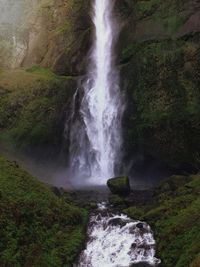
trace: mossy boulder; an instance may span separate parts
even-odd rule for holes
[[[131,190],[129,180],[129,178],[125,176],[124,177],[120,177],[112,178],[108,180],[107,185],[109,188],[111,192],[112,193],[118,195],[127,195],[129,194]]]

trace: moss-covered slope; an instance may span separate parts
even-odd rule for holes
[[[62,142],[65,121],[66,111],[76,86],[76,78],[70,77],[57,76],[53,73],[50,70],[38,67],[32,67],[32,68],[25,70],[2,71],[0,74],[0,135],[2,142],[8,142],[19,148],[25,148],[30,147],[34,148],[41,147],[45,148],[50,147],[54,150],[54,152],[58,150]]]
[[[0,157],[0,249],[0,264],[2,267],[19,266],[35,267],[56,266],[71,266],[81,247],[84,240],[84,229],[87,219],[87,215],[86,211],[67,203],[61,198],[56,197],[47,186],[41,183],[20,168],[14,163],[9,162]]]
[[[200,246],[200,174],[190,177],[178,176],[174,176],[169,179],[158,187],[154,195],[155,202],[153,204],[144,206],[139,208],[135,206],[127,208],[125,211],[128,215],[134,218],[140,217],[140,219],[149,222],[153,227],[156,236],[158,253],[161,258],[164,267],[188,267],[199,266]]]

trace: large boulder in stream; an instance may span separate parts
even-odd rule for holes
[[[107,185],[109,188],[111,192],[111,193],[119,195],[125,195],[129,194],[131,190],[130,187],[129,178],[125,176],[120,177],[112,178],[107,181]]]

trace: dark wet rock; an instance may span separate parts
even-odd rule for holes
[[[144,224],[143,223],[139,223],[135,226],[140,229],[144,229]]]
[[[137,243],[132,243],[131,248],[132,249],[136,249],[137,247]]]
[[[140,262],[142,263],[136,263],[131,265],[131,267],[155,267],[145,262]]]
[[[151,245],[144,243],[142,244],[141,244],[137,247],[140,249],[145,249],[143,250],[148,251],[153,248],[155,249],[155,245]]]
[[[108,225],[114,226],[118,226],[122,227],[126,225],[127,223],[127,221],[123,220],[120,218],[114,218],[110,220],[109,219]]]
[[[118,195],[127,195],[129,194],[131,190],[129,180],[129,178],[125,176],[121,176],[123,177],[119,177],[113,178],[108,180],[107,185],[109,188],[111,192],[112,193]]]
[[[81,207],[86,208],[90,210],[94,210],[98,207],[97,206],[98,201],[99,203],[103,201],[107,198],[107,187],[98,189],[98,192],[97,189],[86,189],[65,191],[64,196],[66,200],[66,201],[70,202],[73,201],[77,205]],[[102,212],[103,212],[102,210],[101,214],[102,216]]]

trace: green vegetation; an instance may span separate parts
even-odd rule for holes
[[[66,203],[62,198],[58,198],[47,186],[38,181],[20,168],[14,163],[9,162],[0,157],[0,234],[1,238],[0,243],[0,257],[1,267],[14,266],[18,267],[25,266],[53,266],[57,267],[62,266],[71,266],[80,250],[82,246],[85,236],[85,227],[87,220],[87,211],[74,206],[72,203]]]
[[[57,76],[48,69],[42,68],[34,65],[33,67],[26,70],[3,71],[0,75],[0,128],[1,130],[0,137],[5,143],[7,140],[19,148],[24,148],[34,146],[47,146],[49,145],[57,147],[61,143],[64,125],[63,121],[66,107],[75,87],[76,79],[69,77]]]
[[[177,30],[182,26],[187,19],[188,18],[185,14],[181,13],[182,8],[185,2],[185,0],[172,0],[168,1],[160,0],[156,0],[140,1],[141,0],[137,1],[133,7],[136,11],[137,16],[141,19],[145,17],[150,17],[152,21],[153,21],[159,24],[163,27],[163,31],[167,33],[169,36],[174,37],[174,34],[176,34]]]
[[[199,75],[198,77],[200,52],[198,45],[194,42],[179,40],[165,40],[163,41],[148,41],[140,43],[133,43],[124,49],[123,54],[123,61],[130,60],[124,67],[123,74],[124,83],[127,87],[127,97],[130,108],[127,115],[127,129],[126,144],[127,150],[133,151],[140,147],[147,154],[156,154],[166,162],[172,166],[187,163],[191,165],[195,168],[199,163],[198,151],[200,150],[199,127],[198,122],[200,115]]]
[[[127,151],[127,155],[131,158],[133,154],[142,151],[145,156],[154,158],[158,158],[169,166],[180,169],[186,166],[191,170],[198,169],[200,165],[199,157],[200,143],[200,138],[199,134],[200,128],[198,121],[200,116],[199,69],[200,56],[199,43],[199,33],[194,33],[196,31],[192,21],[188,20],[192,15],[194,21],[196,18],[196,8],[193,8],[192,1],[180,0],[172,0],[168,1],[160,0],[140,0],[132,1],[126,0],[118,6],[122,20],[126,20],[126,24],[121,35],[120,44],[122,48],[121,59],[121,65],[122,87],[126,93],[127,107],[124,126],[125,151]],[[131,27],[134,31],[129,31]],[[187,27],[184,26],[187,21]]]
[[[140,207],[130,207],[123,211],[133,218],[139,218],[148,222],[153,226],[157,242],[158,249],[158,253],[162,260],[165,267],[181,267],[198,266],[199,261],[200,245],[200,174],[188,177],[174,176],[170,178],[158,187],[155,193],[155,203],[148,206]]]

